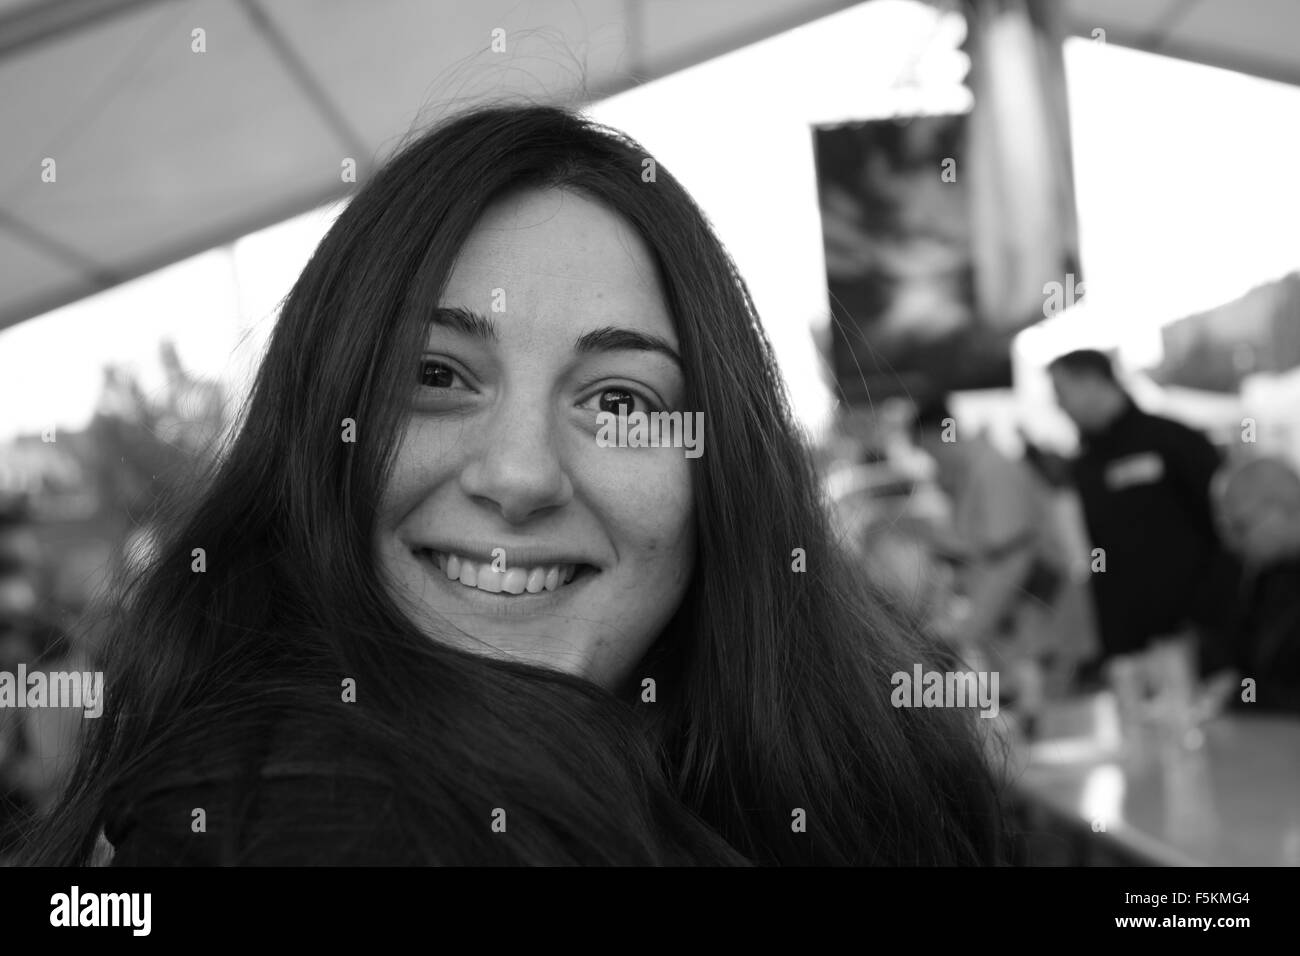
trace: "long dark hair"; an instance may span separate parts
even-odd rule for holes
[[[813,469],[747,290],[705,218],[678,182],[631,139],[559,108],[497,105],[455,117],[408,144],[355,196],[321,243],[285,302],[236,438],[189,516],[173,525],[153,564],[123,600],[104,663],[106,701],[59,805],[33,838],[27,861],[54,865],[85,863],[102,827],[112,839],[142,833],[215,862],[357,862],[368,847],[387,846],[404,862],[499,863],[981,864],[1001,861],[1001,803],[971,711],[891,707],[891,673],[944,665],[935,648],[885,611],[835,544]],[[577,190],[627,219],[656,255],[685,363],[686,407],[704,412],[709,445],[694,472],[698,567],[682,606],[627,687],[615,693],[549,670],[478,657],[431,640],[398,610],[381,582],[371,550],[371,524],[409,399],[428,318],[459,250],[487,204],[507,191],[530,186]],[[221,840],[194,832],[191,794],[219,808]],[[298,800],[273,799],[275,781],[297,785]],[[641,699],[642,677],[656,679],[656,701]],[[341,441],[344,418],[354,421],[356,442]],[[505,834],[490,826],[498,809],[509,818]]]

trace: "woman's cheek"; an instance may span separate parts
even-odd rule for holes
[[[613,531],[620,554],[630,558],[634,553],[642,559],[687,564],[694,547],[694,503],[691,471],[697,462],[685,459],[680,449],[601,449],[594,467],[587,468],[579,487],[585,489],[585,496]]]
[[[399,510],[404,513],[419,502],[433,485],[455,467],[463,444],[463,427],[426,419],[416,418],[407,424],[394,459],[393,467],[384,496],[383,511]]]
[[[581,472],[583,483],[606,504],[619,503],[619,511],[654,513],[677,513],[691,508],[691,461],[684,459],[681,449],[665,448],[626,449],[618,448],[595,448],[582,457]]]

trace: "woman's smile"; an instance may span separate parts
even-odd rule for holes
[[[571,564],[559,564],[539,565],[528,568],[497,569],[490,563],[476,562],[453,553],[427,552],[450,581],[454,581],[466,587],[490,593],[503,593],[512,595],[535,594],[545,591],[552,592],[572,581],[579,565]]]
[[[421,550],[413,553],[429,578],[431,589],[430,596],[453,623],[463,624],[466,615],[484,614],[528,619],[562,615],[581,601],[583,591],[600,572],[589,565],[558,564],[508,568],[504,571],[494,570],[491,562],[474,561],[444,552]]]

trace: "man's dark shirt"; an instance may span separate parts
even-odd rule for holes
[[[1091,575],[1101,641],[1106,656],[1142,650],[1153,637],[1176,633],[1193,624],[1221,633],[1231,599],[1234,570],[1219,545],[1210,508],[1209,485],[1221,459],[1212,444],[1201,434],[1178,423],[1143,412],[1131,403],[1105,431],[1083,436],[1082,452],[1073,467],[1093,548],[1104,549],[1105,569]]]

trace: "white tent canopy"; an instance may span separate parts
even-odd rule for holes
[[[0,328],[126,281],[351,192],[341,173],[348,159],[356,162],[358,182],[412,130],[461,105],[503,95],[579,104],[682,69],[854,4],[836,0],[247,0],[0,0]],[[1107,40],[1300,84],[1300,63],[1290,45],[1300,32],[1300,2],[1282,0],[1065,0],[1071,31],[1086,36],[1103,29]]]

